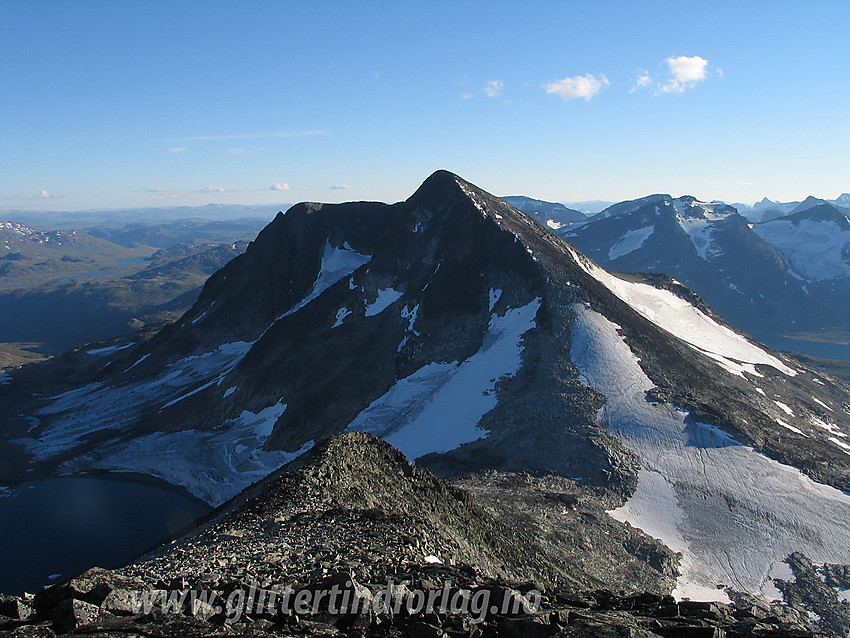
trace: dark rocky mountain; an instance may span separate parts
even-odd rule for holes
[[[574,223],[586,221],[588,216],[581,211],[569,208],[562,204],[545,201],[517,195],[502,197],[504,201],[532,217],[542,225],[555,230],[561,229]]]
[[[797,551],[816,566],[850,564],[850,389],[843,383],[766,348],[733,329],[690,289],[663,275],[615,277],[518,210],[448,172],[438,170],[404,203],[299,204],[277,217],[246,250],[209,279],[196,303],[182,318],[143,343],[92,352],[83,349],[16,373],[0,388],[3,482],[97,469],[149,473],[181,486],[217,506],[331,435],[358,430],[375,434],[439,477],[459,479],[494,512],[540,523],[535,536],[555,548],[571,543],[571,492],[600,506],[590,518],[620,539],[625,521],[681,553],[674,595],[726,600],[742,595],[779,598],[775,580],[794,580],[787,559]],[[679,243],[668,247],[714,258],[714,235],[740,242],[746,222],[731,210],[661,197],[643,203],[646,224],[666,217],[654,209],[673,207],[686,225],[667,229]],[[622,549],[651,568],[658,555],[625,540]],[[437,525],[453,542],[451,553],[460,552],[462,541]],[[645,578],[622,577],[639,589]],[[543,547],[538,568],[548,570]],[[424,509],[413,496],[409,511]],[[555,502],[564,519],[546,507]],[[782,258],[762,242],[766,255]],[[588,552],[600,542],[590,534]]]
[[[675,557],[657,541],[605,515],[591,490],[574,484],[514,475],[489,476],[472,492],[439,479],[427,470],[410,464],[397,450],[366,433],[349,433],[328,439],[209,515],[196,529],[117,570],[92,569],[30,597],[0,599],[0,631],[7,626],[15,636],[42,636],[68,632],[97,636],[279,636],[333,635],[400,636],[667,636],[724,635],[822,636],[812,625],[797,582],[784,584],[793,603],[765,603],[740,594],[732,605],[677,601],[671,596],[652,592],[670,587]],[[830,592],[828,582],[846,582],[834,568],[823,583],[811,563],[797,556],[791,564],[799,572],[798,582],[812,576],[822,594]],[[827,620],[826,629],[840,632],[848,615],[839,603],[822,601],[813,608]],[[528,502],[530,493],[538,515],[515,511],[512,502]],[[549,534],[547,521],[554,516],[564,519],[560,534]],[[284,595],[298,591],[303,608]]]
[[[605,268],[615,271],[667,273],[692,288],[726,319],[741,330],[762,335],[810,332],[850,332],[850,320],[842,305],[834,303],[835,297],[850,292],[850,271],[842,254],[849,254],[850,236],[842,229],[848,220],[836,209],[827,203],[768,223],[750,224],[732,208],[721,204],[699,202],[691,197],[672,198],[668,195],[655,195],[610,207],[586,223],[561,231],[561,235]]]

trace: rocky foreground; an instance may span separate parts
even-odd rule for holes
[[[213,512],[193,530],[118,570],[94,569],[30,596],[0,598],[0,636],[307,636],[334,635],[361,636],[803,636],[846,635],[847,604],[819,606],[821,625],[812,625],[811,596],[831,592],[802,556],[791,559],[799,584],[784,591],[788,603],[765,603],[727,590],[735,604],[677,602],[669,594],[675,581],[677,556],[646,535],[604,515],[598,494],[592,498],[572,482],[516,475],[478,476],[455,486],[408,462],[395,448],[365,433],[350,433],[325,440],[308,453]],[[827,578],[843,582],[850,574],[836,571]]]

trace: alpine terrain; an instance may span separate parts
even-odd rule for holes
[[[761,345],[733,328],[688,287],[665,275],[613,276],[562,238],[507,203],[446,171],[437,171],[406,201],[395,203],[298,204],[275,218],[246,249],[211,277],[191,310],[147,341],[74,351],[8,376],[0,388],[3,481],[7,483],[98,470],[156,475],[219,508],[197,531],[125,568],[122,578],[149,578],[148,587],[162,590],[172,577],[212,570],[216,588],[237,578],[243,559],[261,577],[268,561],[299,582],[325,577],[345,562],[361,583],[404,572],[406,560],[475,566],[482,578],[539,582],[543,588],[612,589],[723,603],[712,611],[760,607],[783,596],[797,620],[834,632],[846,631],[850,534],[850,386]],[[625,271],[638,251],[672,261],[687,253],[719,272],[727,254],[746,248],[751,252],[752,287],[739,294],[756,294],[765,279],[791,283],[785,257],[731,208],[659,195],[610,209],[580,230],[586,247],[601,224],[620,224],[619,243],[587,251]],[[104,598],[62,592],[98,607]],[[638,622],[628,636],[651,630]]]
[[[764,222],[750,223],[735,208],[716,202],[701,202],[692,197],[673,198],[668,195],[654,195],[613,205],[584,223],[557,230],[565,238],[602,266],[613,271],[666,273],[691,287],[725,318],[738,328],[766,337],[776,334],[795,334],[846,335],[850,330],[845,304],[835,302],[850,295],[850,222],[845,211],[836,205],[811,198],[794,206],[793,211]]]

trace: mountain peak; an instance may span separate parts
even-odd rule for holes
[[[414,202],[423,199],[431,199],[437,197],[444,197],[448,194],[454,192],[458,193],[462,192],[461,183],[467,184],[461,178],[447,170],[441,169],[431,174],[420,186],[407,201]]]

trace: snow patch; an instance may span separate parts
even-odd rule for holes
[[[238,387],[236,386],[232,386],[226,390],[221,398],[225,399],[232,395],[233,393],[237,391]]]
[[[850,264],[845,257],[850,241],[850,232],[842,228],[834,221],[792,220],[780,218],[776,220],[755,225],[754,232],[777,249],[795,273],[808,280],[818,281],[850,276]]]
[[[655,226],[648,226],[639,229],[628,231],[609,249],[608,256],[608,260],[613,260],[639,249],[648,238],[654,233]]]
[[[342,325],[344,319],[353,313],[345,307],[341,307],[336,313],[335,322],[332,326],[332,329]]]
[[[535,318],[541,302],[538,298],[523,307],[507,310],[504,316],[492,315],[481,346],[477,352],[463,362],[431,363],[395,383],[385,394],[374,401],[348,425],[347,430],[363,430],[381,437],[399,449],[411,460],[432,452],[441,453],[486,436],[486,431],[478,427],[480,419],[497,405],[496,386],[500,379],[514,375],[522,364],[522,336],[536,325]]]
[[[139,359],[124,371],[125,373],[134,368],[144,361],[145,360],[151,355],[148,353],[139,358]]]
[[[842,441],[836,437],[829,437],[829,440],[849,454],[850,454],[850,445]]]
[[[127,349],[135,345],[135,342],[131,342],[124,345],[116,345],[110,346],[89,350],[88,349],[87,354],[97,356],[103,356]]]
[[[787,429],[800,435],[807,436],[804,432],[797,428],[785,422],[780,419],[775,419],[776,422],[781,426]]]
[[[381,313],[393,303],[402,297],[403,293],[392,288],[378,289],[376,300],[370,304],[366,304],[365,311],[365,316],[370,317],[375,316]]]
[[[319,272],[311,292],[291,309],[277,319],[281,319],[297,312],[319,296],[330,287],[370,261],[371,256],[358,253],[349,247],[347,241],[342,248],[332,247],[329,241],[326,243]],[[353,282],[353,278],[349,282],[349,288]]]
[[[55,417],[44,425],[38,439],[17,440],[39,461],[48,459],[62,452],[85,446],[87,437],[107,430],[116,441],[127,426],[153,405],[167,406],[222,380],[241,360],[253,345],[247,342],[232,342],[220,346],[214,351],[181,359],[171,364],[161,373],[151,378],[115,386],[104,386],[97,382],[51,397],[48,404],[37,410],[36,415]],[[106,449],[110,446],[110,438],[108,434],[99,445]],[[202,386],[187,394],[185,390],[193,386]]]
[[[659,289],[644,283],[630,282],[614,276],[594,264],[567,246],[577,263],[588,273],[603,284],[615,295],[634,309],[638,313],[708,357],[733,374],[744,377],[745,372],[755,376],[762,376],[756,371],[755,364],[769,365],[789,376],[796,376],[797,372],[775,357],[769,354],[733,330],[719,324],[690,303],[667,290]]]
[[[489,298],[489,306],[488,312],[492,312],[495,305],[501,297],[504,292],[500,289],[490,289],[488,294]]]
[[[792,409],[787,405],[779,401],[774,401],[775,404],[787,414],[790,416],[794,416],[794,413]]]
[[[686,412],[667,404],[648,402],[644,394],[654,386],[618,331],[618,326],[582,304],[573,304],[575,318],[571,356],[582,381],[608,398],[599,415],[599,423],[639,456],[641,463],[637,489],[624,507],[614,511],[616,515],[682,549],[684,555],[676,595],[725,601],[725,594],[715,587],[722,584],[760,596],[771,571],[793,551],[801,551],[815,562],[847,563],[850,558],[850,530],[845,523],[850,515],[850,495],[811,480],[795,468],[777,462],[736,441],[719,429],[693,421]]]
[[[834,412],[834,410],[816,397],[812,397],[814,401],[823,407],[831,412]],[[818,381],[819,383],[819,380],[815,380]]]
[[[195,496],[214,506],[221,504],[255,482],[312,448],[313,442],[308,442],[295,452],[263,449],[275,424],[287,407],[281,400],[255,414],[245,409],[239,416],[211,430],[189,430],[177,432],[160,432],[98,450],[74,462],[102,469],[139,472],[159,477],[172,484],[185,487]]]

